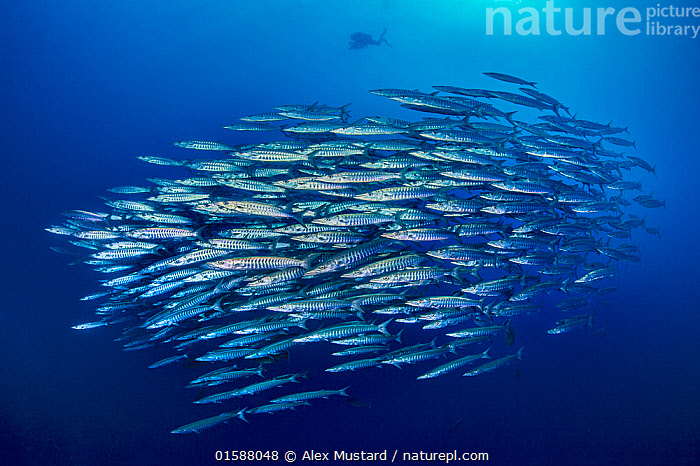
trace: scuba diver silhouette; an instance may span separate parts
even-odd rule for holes
[[[384,37],[387,31],[386,27],[380,36],[378,40],[374,40],[371,35],[365,33],[359,32],[351,33],[349,47],[351,49],[360,49],[368,47],[370,45],[379,45],[382,43],[386,43],[387,46],[391,47]]]

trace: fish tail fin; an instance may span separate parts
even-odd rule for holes
[[[224,312],[222,307],[221,306],[221,302],[223,301],[224,297],[225,296],[221,296],[212,306],[212,309],[218,312],[222,313]],[[217,288],[221,285],[221,281],[218,285],[217,283]]]
[[[394,319],[392,318],[390,318],[390,319],[386,321],[379,326],[378,330],[385,335],[392,335],[388,332],[387,328],[388,324]]]
[[[562,283],[560,290],[561,291],[567,292],[568,286],[570,282],[572,279],[571,277],[567,277]],[[556,257],[555,260],[556,262]],[[558,265],[557,263],[556,265]]]
[[[337,394],[343,396],[349,396],[346,392],[346,390],[351,386],[349,385],[339,390]]]
[[[524,349],[524,347],[521,347],[516,354],[516,357],[522,362],[524,362],[522,355],[522,353]]]
[[[614,207],[615,211],[617,211],[621,216],[623,213],[623,212],[620,207],[620,202],[619,198],[615,198],[613,199]]]
[[[309,317],[305,318],[296,323],[297,326],[303,329],[308,330],[306,323],[308,319],[308,318]]]
[[[281,237],[277,237],[273,239],[272,244],[271,251],[274,253],[276,253],[278,248],[278,245],[281,239]]]
[[[457,340],[455,340],[448,345],[449,349],[449,352],[456,355],[458,354],[457,349]]]
[[[403,344],[401,338],[401,336],[402,332],[406,329],[401,329],[396,335],[396,340],[399,344]]]
[[[554,246],[561,242],[561,237],[557,236],[549,242],[549,249],[553,252],[555,251]]]
[[[464,285],[464,281],[460,274],[460,271],[466,267],[462,266],[458,266],[451,271],[450,271],[448,275],[454,278],[460,285]]]
[[[484,297],[480,302],[479,306],[478,306],[482,313],[487,316],[490,317],[494,314],[492,314],[492,309],[496,303],[492,302],[485,306],[486,297]]]
[[[299,292],[301,296],[305,297],[309,297],[307,291],[314,286],[313,284],[309,284],[302,288]],[[310,258],[305,259],[308,261],[309,259]]]
[[[306,269],[307,270],[311,269],[311,265],[314,259],[315,259],[321,254],[317,253],[312,253],[304,259],[303,260],[302,268]],[[309,286],[308,286],[301,290],[305,294],[306,294],[306,290],[311,287]]]
[[[306,225],[304,219],[304,213],[306,213],[306,211],[304,212],[302,212],[296,215],[291,215],[291,218],[295,221],[301,225],[305,227]]]
[[[492,346],[491,346],[488,348],[483,352],[481,357],[484,358],[489,359],[493,359],[493,357],[489,355],[489,352],[492,348]]]
[[[364,311],[360,305],[358,303],[359,300],[355,300],[351,302],[351,308],[357,311],[358,311],[358,316],[365,312]]]
[[[247,407],[242,409],[235,415],[238,417],[238,418],[248,423],[249,421],[245,418],[244,414],[247,412],[248,408]]]
[[[319,149],[311,151],[308,155],[309,159],[307,160],[310,162],[314,169],[318,170],[317,160],[316,159],[316,154],[321,151]]]
[[[652,168],[652,173],[658,181],[658,176],[656,172],[657,165],[654,165]]]

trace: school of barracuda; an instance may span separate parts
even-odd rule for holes
[[[621,263],[641,261],[639,247],[629,241],[635,228],[658,235],[658,229],[647,226],[643,218],[622,211],[634,203],[646,208],[663,207],[665,203],[641,192],[641,183],[622,176],[642,170],[657,173],[644,159],[617,151],[636,144],[618,136],[628,129],[575,118],[560,101],[535,89],[535,83],[496,72],[485,75],[519,87],[519,93],[435,85],[436,92],[382,88],[369,92],[398,102],[405,108],[437,115],[409,121],[385,117],[366,117],[350,124],[347,106],[284,105],[269,113],[251,115],[225,128],[235,131],[283,132],[288,138],[277,142],[231,146],[218,142],[192,140],[173,143],[178,147],[217,154],[214,158],[178,160],[152,156],[138,157],[147,163],[183,167],[182,179],[150,178],[148,187],[126,186],[110,189],[109,212],[68,211],[66,223],[46,230],[66,237],[83,251],[78,260],[108,277],[101,283],[103,291],[81,299],[99,300],[98,321],[75,325],[76,330],[119,325],[125,351],[168,345],[177,355],[154,363],[151,367],[188,361],[208,368],[188,385],[201,390],[195,404],[223,403],[226,412],[176,428],[173,433],[197,432],[235,418],[285,410],[334,396],[348,396],[347,388],[310,387],[305,373],[285,373],[283,355],[334,355],[339,363],[320,369],[329,372],[374,370],[378,367],[414,365],[418,380],[440,377],[477,376],[522,359],[522,350],[509,350],[515,339],[514,324],[539,310],[548,298],[562,316],[551,324],[550,334],[593,330],[596,298],[614,290]],[[530,122],[519,120],[518,111],[537,115]],[[499,102],[513,107],[507,111],[496,108]],[[314,353],[298,349],[315,344]],[[489,348],[474,352],[476,343]],[[309,370],[320,370],[309,360]]]

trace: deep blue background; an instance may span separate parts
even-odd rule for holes
[[[487,37],[483,21],[489,1],[267,1],[139,2],[36,1],[4,2],[0,23],[0,124],[2,228],[0,427],[0,463],[9,464],[188,464],[213,462],[215,450],[314,450],[484,451],[498,464],[698,464],[700,423],[698,243],[699,103],[700,39],[623,36],[612,31],[603,37]],[[658,165],[659,181],[637,170],[647,192],[666,200],[668,210],[646,212],[648,224],[661,227],[662,239],[635,233],[642,250],[642,263],[624,267],[610,306],[598,310],[598,322],[607,326],[606,335],[592,338],[580,332],[552,337],[543,333],[554,317],[546,314],[518,319],[518,343],[527,347],[519,381],[512,367],[476,378],[445,377],[417,385],[414,371],[381,370],[339,375],[335,380],[339,387],[352,380],[354,396],[372,402],[371,408],[356,408],[334,399],[294,412],[258,417],[249,424],[235,422],[200,435],[177,436],[167,433],[174,427],[221,411],[191,404],[194,394],[182,388],[194,375],[183,367],[145,368],[168,351],[122,352],[112,328],[80,333],[69,328],[92,317],[93,307],[77,298],[96,290],[97,278],[86,266],[68,266],[66,258],[48,250],[64,242],[42,230],[63,220],[59,212],[74,208],[100,210],[106,187],[142,183],[146,177],[182,174],[136,161],[137,154],[183,157],[169,142],[186,139],[255,141],[253,136],[235,138],[220,127],[242,116],[271,110],[274,105],[320,101],[334,106],[352,102],[353,116],[400,113],[394,105],[365,91],[386,86],[428,90],[432,84],[497,87],[482,71],[501,71],[537,81],[540,89],[567,103],[584,118],[629,126],[640,156]],[[351,52],[347,46],[349,34],[359,30],[378,35],[385,26],[391,45]],[[574,7],[647,6],[638,2],[578,2]],[[302,353],[289,363],[290,370],[304,370]],[[540,8],[543,2],[521,2]]]

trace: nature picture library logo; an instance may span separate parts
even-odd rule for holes
[[[700,33],[700,6],[675,6],[669,3],[658,3],[640,8],[629,6],[621,8],[615,8],[610,6],[586,7],[584,2],[576,6],[561,6],[569,3],[549,0],[544,3],[519,0],[496,0],[496,7],[486,7],[486,35],[545,35],[556,36],[560,35],[579,36],[615,34],[630,36],[640,35],[697,38]]]

